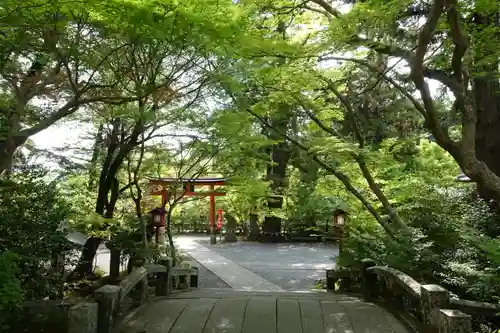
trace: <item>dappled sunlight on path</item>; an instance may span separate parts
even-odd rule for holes
[[[287,290],[307,290],[313,288],[317,280],[325,277],[325,270],[335,267],[335,259],[338,254],[337,246],[318,243],[280,243],[276,244],[270,243],[241,242],[210,245],[208,236],[201,236],[179,236],[176,240],[180,247],[187,252],[193,251],[204,252],[209,251],[235,263],[243,268],[280,287]],[[205,259],[212,263],[214,259],[207,255]],[[203,245],[197,248],[196,243]]]

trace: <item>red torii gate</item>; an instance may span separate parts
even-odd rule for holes
[[[177,184],[182,186],[182,190],[175,193],[176,198],[178,196],[184,197],[185,196],[210,196],[210,210],[209,214],[210,220],[210,240],[211,244],[216,244],[216,238],[215,229],[216,225],[215,210],[215,196],[225,196],[226,193],[222,191],[216,191],[215,186],[221,186],[226,184],[226,178],[157,178],[155,179],[150,179],[149,183],[152,187],[151,195],[162,195],[162,202],[161,207],[164,208],[168,202],[170,195],[172,195],[171,190],[169,190],[169,185]],[[195,191],[195,188],[201,186],[209,186],[209,191]],[[163,214],[162,218],[161,225],[165,227],[165,217]]]

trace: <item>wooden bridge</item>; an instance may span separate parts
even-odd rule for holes
[[[190,291],[151,301],[134,313],[117,331],[123,333],[313,333],[369,333],[373,332],[406,333],[411,331],[404,326],[390,313],[376,305],[362,301],[360,298],[324,292],[297,293],[291,292],[253,292],[203,289],[198,291]]]
[[[135,270],[118,285],[106,285],[95,292],[95,301],[81,303],[70,308],[67,323],[69,333],[318,333],[408,333],[412,332],[435,333],[471,333],[479,330],[481,325],[499,326],[500,305],[452,298],[447,290],[437,285],[422,285],[404,273],[386,266],[376,266],[372,260],[364,260],[356,266],[344,269],[327,272],[327,285],[332,289],[341,288],[336,291],[299,292],[273,291],[240,291],[228,289],[191,289],[181,292],[172,291],[172,281],[183,281],[185,286],[189,286],[190,269],[178,270],[172,268],[170,258],[161,258],[158,264],[149,264]],[[179,272],[184,275],[173,279]],[[156,296],[150,296],[152,288]]]

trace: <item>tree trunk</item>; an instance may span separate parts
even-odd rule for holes
[[[100,174],[98,186],[98,194],[95,212],[100,215],[109,219],[113,218],[114,211],[119,195],[119,184],[117,175],[126,157],[137,145],[139,136],[143,130],[142,122],[137,122],[131,134],[127,139],[122,127],[120,118],[113,119],[113,129],[107,141],[108,144],[106,154]],[[86,253],[87,258],[94,258],[96,253],[97,247],[95,248],[86,242],[79,263],[74,272],[80,277],[92,274],[92,266],[85,265],[83,253]],[[116,268],[116,260],[113,260],[114,267],[111,271],[115,274],[118,269],[119,273],[119,260],[118,263],[118,268]],[[97,136],[95,140],[101,140]]]
[[[0,175],[8,171],[12,168],[15,151],[27,141],[28,136],[24,135],[20,135],[21,127],[21,121],[19,113],[17,111],[17,107],[22,108],[23,105],[18,105],[0,109],[0,131]]]
[[[286,143],[282,142],[274,146],[272,150],[272,161],[273,165],[268,169],[267,179],[271,181],[271,189],[274,195],[280,196],[283,194],[283,190],[286,185],[286,170],[289,158],[288,147]],[[263,233],[281,234],[281,219],[274,216],[266,216],[263,222],[262,229]],[[273,200],[273,198],[268,202],[268,206],[272,208],[282,208],[282,199]]]
[[[17,149],[23,145],[26,141],[28,137],[9,137],[4,140],[0,140],[0,175],[8,171],[12,168],[13,164],[14,155]]]
[[[500,14],[496,8],[487,13],[482,9],[473,15],[472,29],[470,33],[473,44],[471,52],[473,59],[473,66],[471,70],[471,79],[475,110],[477,114],[477,121],[475,125],[474,149],[476,158],[485,164],[494,175],[500,177],[500,135],[499,129],[500,125],[500,84],[498,76],[499,61],[498,54],[498,45],[490,40],[498,40],[500,36],[499,30],[500,26]],[[496,180],[484,174],[470,176],[476,182],[479,195],[490,201],[498,212],[500,205],[500,184]]]
[[[290,157],[290,150],[286,141],[274,131],[266,135],[273,140],[281,140],[280,142],[272,146],[270,154],[271,163],[267,170],[267,180],[271,181],[271,191],[276,197],[268,199],[268,207],[273,208],[281,208],[283,191],[287,184],[286,175],[286,171]],[[277,234],[281,234],[281,219],[274,216],[266,216],[262,225],[262,229],[263,233]],[[280,131],[285,132],[289,122],[287,115],[289,113],[287,107],[284,106],[280,108],[280,112],[274,119],[270,119],[272,125]],[[277,200],[277,197],[282,197]]]
[[[300,207],[304,206],[314,192],[319,178],[319,166],[313,160],[306,156],[302,156],[296,147],[294,150],[294,156],[291,160],[292,165],[300,171],[300,183],[297,189],[296,195],[296,206]],[[311,219],[310,215],[306,221],[293,221],[292,224],[296,222],[300,222],[305,223],[309,226],[316,226],[316,219]]]
[[[121,250],[119,249],[111,249],[110,252],[110,276],[113,281],[117,281],[119,277],[120,272],[121,256]]]
[[[98,196],[96,202],[96,207],[95,212],[100,215],[106,218],[112,218],[117,198],[117,194],[111,195],[111,200],[109,197],[110,192],[116,191],[116,182],[108,181],[107,175],[109,170],[103,168],[101,171],[101,176],[99,182]],[[73,273],[78,277],[84,277],[92,274],[93,266],[92,268],[92,263],[95,257],[97,249],[103,239],[91,237],[86,242],[83,247],[82,254],[78,264]],[[114,268],[109,270],[116,274],[116,263]],[[116,258],[113,261],[114,264],[116,262]],[[90,260],[90,265],[86,264]],[[118,274],[113,276],[117,278]],[[98,246],[94,246],[96,242]],[[118,273],[119,271],[119,263],[118,265]],[[117,169],[114,174],[118,171]]]
[[[89,169],[89,184],[88,186],[91,191],[94,188],[97,177],[97,163],[102,153],[103,137],[104,127],[102,123],[99,126],[99,127],[95,137]]]
[[[170,253],[172,260],[173,266],[177,265],[176,264],[176,253],[175,246],[171,229],[171,208],[169,208],[165,217],[166,219],[166,232],[170,248]]]
[[[279,141],[280,142],[272,146],[271,153],[271,160],[272,164],[267,171],[267,180],[271,180],[271,188],[273,195],[281,197],[277,200],[275,200],[271,206],[268,198],[268,207],[273,208],[282,208],[283,202],[283,192],[286,185],[286,170],[291,153],[287,143],[282,136],[277,134],[275,131],[271,131],[268,136],[271,139]],[[286,104],[282,104],[277,107],[277,113],[270,117],[270,123],[274,126],[281,132],[286,132],[294,113],[290,112],[290,107]],[[261,227],[263,232],[281,236],[281,218],[274,216],[266,216]],[[277,32],[281,33],[283,40],[287,40],[286,24],[282,21],[280,21],[277,28]],[[278,60],[278,68],[286,63],[285,57]]]
[[[119,194],[119,184],[118,179],[114,178],[111,184],[111,188],[109,190],[109,201],[106,207],[106,211],[104,215],[105,218],[112,219],[114,214],[114,209],[115,209]],[[111,248],[110,259],[110,276],[114,281],[118,280],[120,271],[121,255],[121,248]]]
[[[82,252],[77,266],[71,274],[69,280],[79,279],[91,274],[93,270],[93,262],[98,248],[102,241],[102,238],[93,237],[89,237],[86,241],[82,249]]]
[[[500,84],[498,78],[495,78],[493,74],[498,71],[498,62],[486,69],[491,75],[475,78],[473,81],[474,97],[478,115],[477,119],[475,143],[476,145],[476,157],[487,165],[490,170],[498,176],[500,176],[500,116]],[[484,199],[491,199],[495,198],[494,194],[487,190],[482,184],[478,183],[478,192]]]

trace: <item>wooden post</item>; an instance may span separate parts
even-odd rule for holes
[[[97,333],[98,317],[98,303],[81,303],[70,307],[68,317],[68,333]]]
[[[115,322],[115,315],[117,311],[119,304],[120,287],[112,285],[105,285],[95,291],[95,298],[98,305],[98,333],[111,333],[113,326]]]
[[[376,266],[376,262],[374,260],[366,258],[361,261],[362,269],[361,273],[362,281],[362,286],[364,297],[368,300],[376,297],[377,291],[378,290],[377,283],[377,274],[368,270],[368,268]]]
[[[472,329],[471,316],[457,310],[444,309],[440,309],[438,313],[438,333],[472,333]]]
[[[172,268],[173,259],[165,256],[159,258],[158,263],[166,267],[166,273],[158,273],[158,278],[156,288],[156,296],[166,296],[171,293],[172,288],[171,284]]]
[[[438,332],[438,313],[440,309],[444,309],[448,308],[450,296],[449,291],[442,287],[438,285],[427,284],[429,285],[421,285],[421,311],[422,315],[423,331],[428,332]]]
[[[210,212],[209,210],[210,218],[210,244],[216,244],[217,242],[215,230],[215,198],[214,194],[210,194]],[[214,185],[210,185],[211,192],[215,191],[214,190]]]

